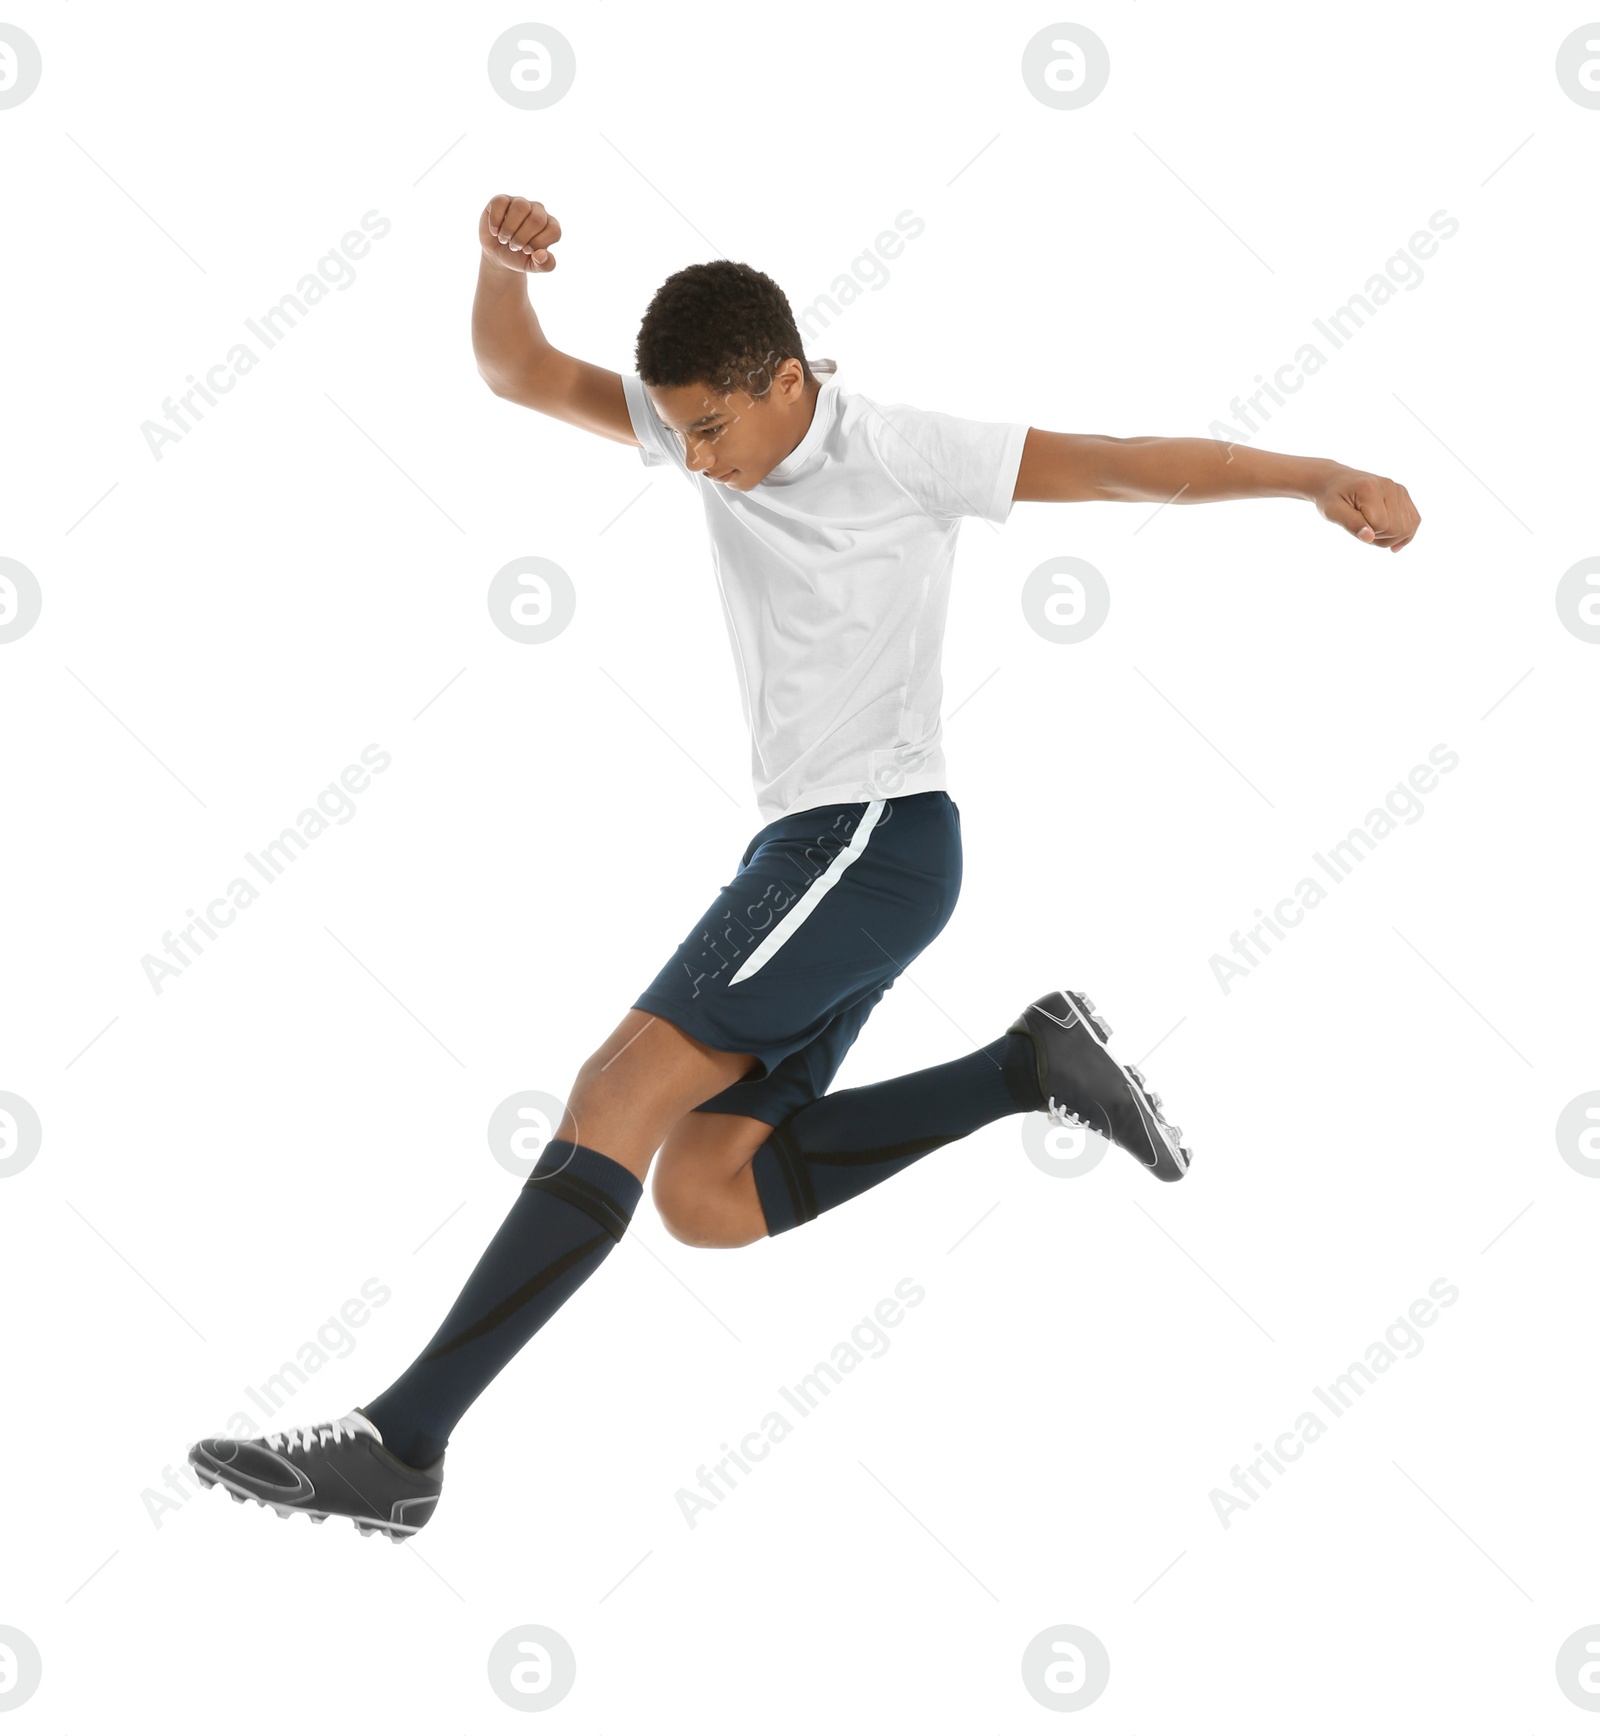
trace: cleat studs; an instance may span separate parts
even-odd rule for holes
[[[394,1531],[389,1534],[391,1542],[395,1544],[399,1544],[405,1541],[405,1535],[398,1531]]]
[[[235,1503],[244,1504],[247,1500],[247,1496],[237,1491],[230,1489],[228,1492],[231,1498]]]
[[[1086,994],[1079,993],[1077,997],[1086,1011],[1092,1015],[1096,1011],[1093,1003]]]
[[[310,1517],[312,1523],[318,1525],[323,1524],[328,1516],[325,1514],[312,1514]]]
[[[291,1509],[287,1507],[275,1506],[274,1510],[278,1517],[287,1520],[291,1515]]]

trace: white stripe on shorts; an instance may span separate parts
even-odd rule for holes
[[[885,806],[884,799],[875,799],[868,804],[848,845],[835,856],[824,873],[814,882],[760,943],[730,980],[730,986],[753,975],[789,940],[831,887],[836,884],[849,864],[860,855]]]

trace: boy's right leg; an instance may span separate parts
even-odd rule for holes
[[[597,1268],[628,1227],[654,1153],[678,1117],[749,1070],[752,1057],[712,1049],[660,1018],[632,1008],[609,1039],[581,1068],[556,1135],[548,1142],[518,1199],[435,1336],[408,1370],[373,1403],[361,1407],[396,1456],[415,1467],[430,1464],[441,1454],[456,1421],[513,1356]]]
[[[656,1015],[631,1008],[610,1039],[582,1066],[562,1123],[440,1328],[418,1358],[379,1398],[335,1423],[238,1442],[225,1438],[200,1441],[189,1455],[203,1482],[222,1482],[238,1500],[253,1498],[285,1515],[298,1509],[318,1518],[339,1514],[399,1539],[426,1524],[437,1498],[444,1450],[454,1424],[515,1354],[597,1268],[628,1227],[653,1154],[677,1119],[748,1072],[753,1057],[711,1048]]]

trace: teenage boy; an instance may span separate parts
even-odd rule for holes
[[[596,1270],[627,1229],[653,1161],[653,1199],[669,1232],[696,1247],[739,1247],[813,1220],[935,1151],[1003,1117],[1040,1110],[1061,1125],[1092,1128],[1167,1182],[1183,1178],[1191,1156],[1138,1071],[1111,1058],[1106,1027],[1084,994],[1052,991],[1031,1002],[999,1038],[972,1053],[896,1079],[830,1093],[828,1087],[873,1006],[950,919],[962,881],[960,814],[944,784],[940,658],[957,533],[964,516],[1004,523],[1015,500],[1186,503],[1273,496],[1302,498],[1358,539],[1395,553],[1413,539],[1419,515],[1399,483],[1341,465],[1203,440],[1073,435],[877,402],[840,384],[832,365],[807,361],[788,300],[765,273],[725,260],[683,268],[664,282],[644,312],[633,374],[621,375],[563,353],[545,338],[525,280],[554,269],[561,227],[538,202],[500,195],[481,212],[473,339],[480,372],[494,394],[638,450],[644,463],[674,468],[700,495],[741,690],[762,825],[707,910],[577,1075],[560,1125],[432,1341],[384,1393],[338,1420],[250,1439],[208,1438],[189,1453],[200,1479],[288,1514],[339,1515],[400,1541],[427,1523],[439,1497],[445,1448],[456,1422],[519,1349]]]

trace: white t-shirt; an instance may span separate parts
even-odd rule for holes
[[[671,463],[701,494],[752,747],[752,779],[764,824],[806,808],[944,789],[941,653],[956,543],[962,516],[1005,523],[1028,425],[977,421],[900,404],[884,406],[840,387],[835,374],[822,378],[811,425],[794,451],[753,488],[735,491],[689,472],[679,436],[660,419],[637,374],[624,374],[625,396],[644,464]]]

